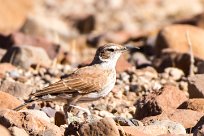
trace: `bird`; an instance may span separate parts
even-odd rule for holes
[[[64,111],[67,119],[68,115],[67,112],[69,111],[70,105],[75,105],[78,103],[88,102],[97,100],[108,95],[111,91],[115,85],[116,79],[116,70],[115,68],[118,60],[122,53],[128,50],[126,47],[119,44],[112,43],[108,43],[104,45],[99,47],[96,51],[95,55],[92,62],[89,65],[79,68],[75,71],[65,76],[58,81],[42,89],[35,92],[35,93],[31,94],[30,99],[25,103],[15,108],[14,110],[18,111],[32,103],[36,101],[42,101],[58,99],[62,99],[66,101],[66,103],[64,107]]]

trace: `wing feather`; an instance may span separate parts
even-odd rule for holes
[[[76,71],[65,78],[42,89],[31,95],[36,96],[40,96],[50,94],[69,93],[74,93],[78,92],[79,93],[84,94],[101,90],[103,85],[107,83],[107,79],[108,75],[106,74],[109,74],[107,70],[103,70],[95,66],[90,66],[82,68],[81,68]]]

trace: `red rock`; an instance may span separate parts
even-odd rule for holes
[[[204,134],[204,116],[202,117],[201,118],[198,122],[193,129],[193,134],[196,136],[203,136]]]
[[[185,93],[178,89],[178,88],[171,85],[165,85],[162,89],[157,92],[153,92],[146,96],[144,96],[136,102],[136,109],[135,118],[137,119],[141,119],[148,116],[153,116],[158,115],[164,112],[165,113],[171,113],[181,104],[188,99],[187,98],[185,94]]]
[[[198,99],[195,98],[194,99],[190,99],[179,106],[179,109],[188,109],[200,112],[204,113],[204,99],[199,98],[201,99],[196,98]]]
[[[150,135],[143,133],[145,132],[139,131],[140,130],[136,129],[136,126],[118,126],[119,131],[121,131],[121,133],[125,134],[123,135],[134,136],[150,136]]]
[[[63,112],[56,112],[55,115],[55,125],[60,126],[66,124],[66,120],[65,116]]]
[[[204,114],[196,111],[183,109],[178,109],[173,113],[168,115],[169,119],[176,122],[181,123],[187,130],[187,128],[191,128],[194,127],[203,115]]]
[[[119,136],[119,132],[115,122],[112,118],[111,118],[106,117],[98,121],[95,121],[91,123],[87,124],[83,124],[80,129],[79,132],[79,134],[84,136],[97,135],[115,136]]]
[[[42,37],[38,36],[34,36],[26,35],[22,33],[18,32],[14,33],[12,33],[12,34],[8,36],[0,35],[0,47],[6,49],[8,49],[12,47],[13,45],[18,46],[26,46],[30,45],[31,46],[43,48],[47,53],[51,59],[54,59],[56,57],[59,50],[59,45],[53,43]]]
[[[22,102],[18,100],[18,99],[7,93],[0,91],[0,109],[5,109],[3,108],[8,109],[12,109],[16,108],[16,107],[21,105],[22,103]]]
[[[0,3],[5,3],[1,5],[0,6],[0,33],[2,33],[6,35],[11,33],[12,32],[17,31],[24,23],[28,14],[32,9],[33,1],[27,0],[20,0],[14,1],[10,0],[4,1],[5,0],[0,0]]]
[[[35,88],[33,86],[27,85],[17,81],[16,82],[7,80],[5,80],[1,82],[0,91],[2,91],[8,93],[13,96],[21,98],[27,99],[29,95],[33,92]]]
[[[118,72],[122,72],[131,68],[132,67],[133,67],[122,54],[118,61],[116,67],[116,71]]]
[[[204,98],[204,81],[203,83],[204,79],[204,74],[197,74],[193,76],[188,78],[188,87],[189,97],[192,98]]]
[[[43,66],[48,67],[51,65],[51,61],[44,49],[42,48],[31,46],[23,46],[19,47],[11,47],[7,52],[2,59],[2,62],[10,62],[14,65],[16,66],[20,66],[27,69],[31,67],[31,65],[39,65]]]
[[[9,63],[0,63],[0,76],[4,77],[7,71],[8,72],[16,69],[16,67]]]
[[[189,47],[188,42],[186,36],[187,31],[189,34],[189,40],[190,40],[192,44],[192,48],[194,56],[201,59],[204,59],[204,46],[199,46],[204,44],[203,38],[204,36],[204,30],[194,26],[188,25],[171,25],[165,27],[160,31],[156,41],[156,47],[157,51],[161,53],[161,51],[165,48],[169,48],[176,52],[183,53],[189,53]]]
[[[0,125],[0,132],[2,136],[11,136],[8,130],[8,128],[7,130],[4,126]]]
[[[63,132],[61,132],[60,128],[51,123],[47,122],[36,117],[31,114],[24,112],[18,112],[10,110],[1,110],[0,113],[0,124],[8,128],[8,127],[15,126],[19,128],[23,128],[29,135],[53,135],[62,136],[63,134]]]

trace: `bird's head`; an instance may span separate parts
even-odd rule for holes
[[[109,44],[106,44],[98,48],[96,52],[95,57],[93,62],[99,62],[97,63],[102,62],[102,63],[104,62],[116,64],[116,63],[120,56],[124,51],[127,51],[127,48],[121,45],[112,43],[107,43]]]

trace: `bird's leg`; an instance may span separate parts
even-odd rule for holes
[[[63,108],[64,108],[64,110],[65,116],[67,120],[67,125],[69,123],[68,120],[68,112],[70,112],[72,108],[70,105],[75,105],[78,100],[83,96],[81,95],[76,95],[78,94],[74,95],[73,96],[72,98],[67,100],[67,104],[65,104]]]

